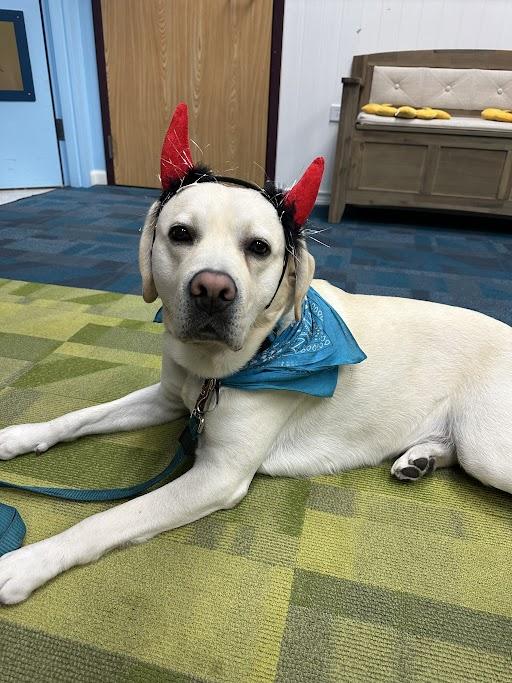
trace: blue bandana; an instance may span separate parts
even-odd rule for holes
[[[357,364],[367,357],[358,345],[347,326],[338,314],[313,288],[309,288],[303,304],[301,320],[291,325],[279,334],[274,331],[267,339],[269,344],[267,348],[259,352],[238,372],[222,380],[220,385],[247,390],[281,389],[299,392],[321,397],[332,397],[337,384],[339,365]]]

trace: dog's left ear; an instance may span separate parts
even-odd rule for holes
[[[139,267],[142,278],[143,300],[148,303],[155,301],[158,295],[155,285],[152,273],[152,249],[155,236],[156,225],[158,217],[160,201],[156,201],[152,205],[148,212],[142,231],[139,247]]]
[[[298,251],[294,258],[295,268],[294,312],[296,321],[301,319],[303,301],[309,288],[314,275],[315,267],[315,261],[313,257],[304,245]]]

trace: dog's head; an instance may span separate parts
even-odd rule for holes
[[[208,168],[194,166],[190,155],[186,106],[179,104],[167,133],[162,152],[161,173],[163,192],[148,212],[141,238],[139,259],[145,300],[152,303],[159,295],[164,306],[166,325],[174,338],[185,343],[207,345],[237,352],[243,348],[252,330],[261,329],[265,335],[282,313],[294,306],[296,317],[300,317],[301,304],[313,276],[315,262],[305,247],[302,230],[315,201],[323,169],[323,159],[316,159],[298,183],[286,193],[269,184],[262,189],[249,183],[214,175]]]

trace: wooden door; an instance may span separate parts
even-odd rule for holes
[[[114,175],[116,184],[159,187],[159,159],[162,140],[174,107],[182,100],[189,105],[191,149],[195,162],[202,160],[220,174],[228,174],[263,183],[266,151],[273,0],[101,0],[101,9]]]

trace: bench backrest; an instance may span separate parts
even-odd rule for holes
[[[483,69],[445,68],[390,66],[382,66],[374,65],[373,75],[369,102],[388,103],[396,105],[429,106],[449,110],[457,110],[480,111],[488,107],[494,107],[502,109],[512,109],[512,71]]]

